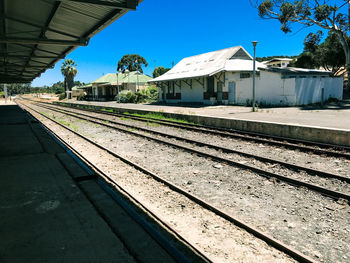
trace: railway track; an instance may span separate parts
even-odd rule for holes
[[[179,148],[185,151],[192,153],[221,162],[223,162],[235,167],[238,167],[249,170],[261,176],[278,179],[292,185],[306,187],[311,190],[336,199],[343,198],[349,202],[350,198],[349,194],[322,187],[316,184],[310,183],[287,176],[254,166],[222,157],[217,153],[209,153],[205,151],[194,149],[192,145],[204,146],[208,148],[227,153],[232,153],[242,155],[251,159],[256,159],[262,162],[266,162],[280,165],[298,172],[303,171],[312,176],[318,176],[345,182],[346,184],[350,183],[350,178],[309,168],[288,163],[273,159],[246,153],[210,144],[203,143],[201,142],[159,132],[153,130],[130,125],[120,122],[109,120],[106,124],[106,119],[81,113],[69,111],[46,105],[41,105],[40,107],[76,118],[91,122],[106,127],[151,140],[173,147]],[[152,133],[161,136],[177,140],[175,141],[170,141],[144,134],[131,130],[132,129],[137,129],[148,134]],[[188,145],[179,144],[178,141],[185,141]],[[119,127],[124,126],[125,128]]]
[[[270,245],[283,252],[300,262],[318,262],[313,259],[307,256],[295,249],[289,246],[267,234],[255,228],[243,221],[234,217],[204,200],[190,193],[184,189],[174,184],[160,176],[152,172],[130,160],[102,146],[90,139],[68,127],[49,117],[29,106],[21,104],[23,106],[33,112],[34,112],[42,117],[47,119],[59,126],[65,129],[88,142],[113,156],[121,160],[125,163],[135,168],[145,174],[150,176],[156,180],[164,184],[174,191],[178,192],[201,206],[206,209],[210,210],[221,217],[243,229],[269,244]],[[106,178],[114,184],[117,184],[115,182],[100,170],[82,156],[81,156],[86,162]],[[72,150],[76,152],[73,148]]]
[[[129,205],[124,199],[130,200],[130,203],[135,204],[142,211],[144,211],[163,227],[178,240],[179,240],[192,251],[196,255],[193,259],[197,262],[207,262],[209,263],[214,262],[205,255],[195,246],[190,243],[179,234],[178,231],[165,222],[155,213],[148,207],[141,203],[135,198],[125,189],[114,180],[107,174],[100,169],[67,143],[58,135],[54,131],[44,124],[29,111],[24,108],[28,108],[43,117],[51,119],[26,105],[21,104],[16,101],[17,105],[19,105],[21,109],[28,113],[35,122],[39,122],[59,144],[79,158],[74,157],[82,166],[88,172],[89,176],[78,177],[73,179],[78,183],[83,181],[96,179],[98,184],[125,210],[127,214],[149,233],[149,234],[176,262],[183,263],[193,262],[168,240],[150,223],[141,217],[136,210]],[[53,120],[52,121],[56,124],[65,129],[84,139],[90,143],[104,150],[104,148],[77,133],[61,124]],[[99,214],[103,217],[102,213]]]
[[[295,150],[295,149],[306,152],[312,152],[316,154],[325,155],[350,159],[350,147],[336,145],[323,143],[318,143],[309,141],[286,138],[275,136],[269,136],[257,133],[221,128],[217,127],[207,126],[185,123],[180,123],[168,120],[159,120],[154,118],[148,117],[134,116],[131,114],[117,113],[99,110],[88,109],[84,106],[79,105],[71,106],[59,104],[54,104],[61,107],[68,108],[76,108],[80,110],[119,117],[124,117],[145,122],[150,122],[186,130],[201,132],[218,136],[229,137],[242,140],[249,141],[282,147]],[[51,103],[40,102],[51,105]]]

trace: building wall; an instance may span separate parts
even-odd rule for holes
[[[181,86],[181,100],[184,102],[192,102],[203,103],[204,99],[203,98],[203,93],[207,90],[203,88],[203,86],[198,81],[194,80],[192,80],[192,87],[189,87],[186,83],[182,81]],[[206,87],[206,80],[204,83],[204,87]],[[203,80],[204,79],[200,80],[203,81]]]
[[[77,97],[81,95],[84,95],[85,93],[85,91],[81,89],[77,89],[79,90],[72,90],[72,97]]]
[[[282,78],[282,74],[270,72],[260,71],[260,77],[257,82],[257,100],[258,104],[263,105],[295,105],[296,100],[295,87],[295,78]]]
[[[259,75],[257,75],[255,85],[255,98],[256,102],[260,105],[294,105],[296,100],[295,99],[295,79],[282,79],[280,74],[270,72],[260,71]],[[244,105],[251,105],[253,97],[253,78],[241,78],[239,72],[235,73],[227,73],[227,82],[234,81],[236,84],[235,104]]]
[[[92,84],[92,95],[95,99],[95,96],[97,99],[98,95],[98,89],[97,84]]]
[[[343,93],[343,78],[323,78],[319,77],[317,78],[296,78],[296,104],[301,105],[315,103],[327,100],[330,98],[342,99]]]
[[[122,90],[127,90],[131,91],[135,93],[137,91],[137,87],[140,90],[148,88],[148,83],[140,82],[140,84],[139,82],[137,86],[137,83],[123,83],[122,88],[124,89]]]
[[[177,80],[176,82],[172,81],[168,82],[164,82],[160,85],[158,85],[159,97],[159,101],[164,101],[168,103],[177,103],[181,102],[188,103],[192,102],[195,103],[203,103],[203,95],[206,90],[206,79],[201,78],[200,82],[204,82],[204,86],[194,79],[184,81],[184,80]],[[192,81],[192,85],[189,85],[186,81]]]
[[[298,77],[282,78],[282,74],[270,72],[261,71],[256,81],[256,100],[259,105],[282,105],[286,106],[290,105],[301,105],[320,102],[322,101],[322,89],[324,89],[324,94],[323,101],[332,98],[342,99],[342,78],[318,77]],[[235,104],[246,105],[251,104],[252,96],[252,78],[240,79],[240,73],[227,73],[227,82],[232,81],[236,82]]]
[[[308,104],[322,101],[322,88],[324,91],[324,100],[332,98],[342,99],[342,78],[318,77],[316,78],[311,76],[303,78],[294,76],[289,78],[282,77],[280,73],[260,71],[256,78],[256,102],[262,106],[288,106]],[[188,103],[192,102],[197,103],[210,104],[218,102],[213,101],[208,97],[205,99],[204,93],[207,92],[207,79],[205,78],[204,87],[196,81],[192,79],[192,89],[183,80],[180,87],[175,85],[175,94],[180,95],[181,93],[181,98],[173,96],[168,96],[168,86],[163,84],[165,94],[164,98],[167,103],[176,103],[181,102]],[[234,100],[233,104],[244,105],[252,105],[252,72],[249,78],[241,78],[241,72],[225,72],[225,81],[223,87],[223,93],[227,93],[223,97],[222,103],[226,104],[230,103],[226,95],[229,94],[229,83],[234,81],[235,85]],[[214,85],[214,96],[217,95],[218,78],[215,78]],[[160,89],[159,99],[162,100],[162,89]],[[170,91],[173,91],[171,87]]]
[[[97,84],[93,83],[92,86],[91,91],[89,88],[87,95],[91,97],[90,99],[99,101],[100,100],[104,100],[112,98],[116,94],[115,87],[105,86],[100,86]],[[109,89],[109,96],[107,96],[107,89]]]

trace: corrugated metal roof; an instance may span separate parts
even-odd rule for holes
[[[300,68],[288,67],[283,68],[277,67],[265,67],[265,68],[261,70],[265,70],[266,71],[280,73],[286,75],[319,75],[328,76],[332,75],[332,72],[330,71],[321,70],[311,69]]]
[[[139,82],[140,83],[144,83],[149,81],[153,79],[150,76],[139,73],[137,75],[136,70],[135,72],[125,73],[119,73],[118,76],[118,82],[119,84],[128,83],[135,83]],[[105,75],[92,82],[92,84],[102,84],[117,85],[117,74],[115,73],[109,73]]]
[[[90,83],[82,86],[76,87],[79,89],[86,89],[92,87],[92,84]]]
[[[153,82],[157,82],[180,79],[193,78],[213,75],[219,72],[224,71],[253,71],[253,62],[252,58],[242,46],[238,46],[202,54],[190,57],[184,58],[169,71],[162,75],[150,81]],[[256,69],[259,67],[265,67],[262,63],[257,62]]]
[[[264,61],[263,63],[268,63],[282,61],[290,62],[294,60],[290,58],[274,58],[268,61]]]
[[[248,72],[253,71],[253,60],[233,59],[228,59],[230,60],[226,60],[224,67],[217,71],[210,74],[211,75],[213,75],[217,73],[222,71],[237,72]],[[256,63],[255,67],[256,71],[259,71],[260,68],[264,68],[267,66],[262,63],[256,61]]]
[[[87,45],[90,39],[101,30],[119,18],[130,10],[134,10],[140,1],[135,0],[31,0],[0,0],[0,82],[4,83],[27,82],[31,81],[49,68],[53,68],[55,63],[63,58],[77,47]]]

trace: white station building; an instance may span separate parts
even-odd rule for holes
[[[157,84],[159,88],[160,100],[169,103],[208,104],[228,104],[251,105],[252,99],[252,85],[253,59],[242,46],[238,46],[194,56],[183,59],[168,72],[150,81]],[[256,62],[256,100],[259,105],[271,106],[286,105],[302,105],[320,102],[324,101],[330,98],[342,99],[343,91],[343,78],[331,78],[331,72],[310,69],[288,68],[280,68],[268,67],[262,63]]]

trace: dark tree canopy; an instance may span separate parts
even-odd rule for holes
[[[303,53],[299,55],[298,59],[289,64],[289,66],[294,67],[301,68],[305,68],[309,69],[316,68],[316,65],[314,60],[314,56],[309,52],[303,52]]]
[[[161,66],[160,66],[156,68],[155,68],[152,74],[153,75],[153,79],[154,78],[158,77],[164,74],[170,70],[170,68],[165,68]]]
[[[139,71],[140,73],[144,73],[143,72],[142,66],[147,67],[148,65],[147,61],[141,56],[137,54],[127,54],[129,55],[124,55],[118,63],[117,70],[117,71],[121,71],[123,74],[127,68],[129,71],[130,72],[135,71]]]
[[[30,93],[30,84],[19,84],[13,83],[15,84],[7,84],[7,91],[8,95],[15,95],[19,94]],[[3,91],[3,85],[0,85],[0,93],[4,92]]]
[[[332,31],[337,37],[345,55],[345,64],[348,75],[350,76],[350,48],[348,42],[349,24],[350,0],[298,0],[294,1],[278,0],[250,0],[251,2],[255,1],[258,9],[259,17],[278,20],[281,24],[281,30],[286,33],[291,32],[292,30],[292,24],[298,24],[307,27],[316,26],[324,30]],[[310,43],[319,41],[317,34],[309,36]],[[350,80],[347,85],[350,89]],[[328,64],[332,62],[327,62]]]
[[[348,11],[347,6],[350,1],[341,0],[327,1],[323,0],[319,1],[315,0],[301,0],[297,1],[275,0],[266,0],[260,1],[256,1],[260,17],[267,18],[278,19],[281,24],[281,28],[285,33],[291,32],[291,23],[298,23],[308,27],[315,25],[327,30],[337,30],[345,33],[349,28],[349,15],[344,13]]]
[[[324,34],[320,31],[315,34],[311,33],[307,36],[304,42],[304,52],[299,56],[297,60],[293,65],[293,66],[305,68],[319,68],[321,67],[327,70],[331,71],[335,74],[345,66],[345,54],[341,44],[335,32],[329,30],[328,36],[323,43],[320,43],[323,35]]]

